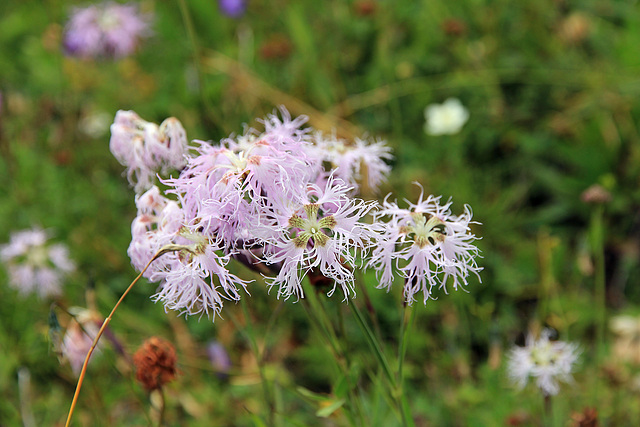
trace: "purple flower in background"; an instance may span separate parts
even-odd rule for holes
[[[48,244],[49,237],[47,232],[37,227],[29,230],[12,233],[9,244],[0,246],[0,259],[6,264],[9,274],[9,284],[23,294],[36,293],[42,298],[59,295],[64,277],[75,269],[75,265],[69,258],[66,246],[59,244]]]
[[[207,353],[211,364],[216,373],[219,378],[226,378],[231,368],[231,362],[228,354],[224,346],[220,343],[216,341],[213,341],[208,344],[207,349]]]
[[[103,320],[97,313],[89,309],[77,307],[71,307],[69,311],[75,316],[68,326],[65,333],[61,350],[64,357],[69,363],[75,375],[79,375],[85,359],[96,335],[97,335]],[[103,344],[99,342],[96,348],[96,353],[99,353]]]
[[[239,17],[245,13],[246,9],[246,0],[219,0],[218,2],[220,10],[226,15],[235,18]]]
[[[141,38],[149,34],[149,18],[139,12],[137,5],[129,4],[120,4],[113,2],[105,2],[98,4],[75,9],[66,27],[64,42],[65,51],[70,55],[87,58],[94,57],[124,57],[132,54]]]

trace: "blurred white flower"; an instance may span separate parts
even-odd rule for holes
[[[112,120],[112,115],[105,112],[91,112],[82,116],[78,124],[79,130],[84,134],[92,138],[98,138],[108,133]]]
[[[613,353],[616,359],[630,362],[640,366],[640,317],[636,317],[628,315],[619,315],[611,319],[610,324],[610,329],[615,335],[615,339],[613,347]]]
[[[430,135],[437,135],[454,134],[458,133],[469,118],[469,112],[461,103],[458,99],[453,98],[449,98],[442,104],[432,104],[425,108],[425,117],[426,121],[425,128],[425,132]]]
[[[521,388],[525,386],[530,376],[536,379],[536,384],[545,395],[556,395],[559,391],[558,381],[572,382],[571,371],[580,353],[577,345],[560,341],[550,341],[551,330],[544,329],[537,340],[530,333],[527,337],[525,347],[516,347],[511,350],[508,360],[508,374],[512,381]]]
[[[9,284],[23,294],[36,293],[42,298],[59,295],[61,291],[62,280],[69,273],[75,269],[75,265],[69,258],[66,246],[59,244],[48,244],[48,235],[45,230],[35,227],[35,228],[12,233],[9,244],[0,245],[0,258],[7,267],[9,274]]]

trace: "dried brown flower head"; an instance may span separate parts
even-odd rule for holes
[[[598,414],[596,409],[588,407],[581,412],[574,412],[571,417],[572,424],[571,425],[575,427],[598,427]]]
[[[175,349],[173,345],[167,340],[157,337],[151,337],[145,341],[133,356],[133,362],[136,367],[136,379],[149,391],[159,389],[165,384],[175,379],[177,372],[176,366],[177,360]]]

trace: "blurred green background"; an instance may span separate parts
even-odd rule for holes
[[[519,392],[510,385],[504,370],[505,352],[533,325],[554,327],[564,339],[579,343],[583,351],[573,385],[564,385],[557,400],[555,420],[565,426],[587,407],[596,407],[601,425],[634,425],[640,418],[640,367],[614,354],[617,336],[607,330],[600,347],[597,336],[597,277],[604,277],[608,319],[619,314],[640,315],[640,102],[640,10],[636,1],[612,0],[321,1],[249,0],[246,12],[237,19],[223,15],[214,0],[142,0],[140,9],[153,14],[153,33],[132,57],[116,60],[83,60],[65,56],[61,48],[64,27],[72,7],[88,4],[61,0],[3,0],[0,5],[0,242],[8,242],[10,232],[38,225],[53,230],[55,239],[67,243],[79,269],[66,286],[60,306],[86,306],[86,288],[95,286],[97,309],[105,316],[136,274],[125,255],[135,214],[134,194],[109,150],[109,125],[118,109],[131,109],[156,124],[173,115],[183,122],[190,139],[216,140],[234,133],[283,104],[294,116],[308,114],[312,126],[348,138],[366,136],[385,139],[395,154],[392,176],[376,197],[416,198],[418,180],[428,193],[454,198],[454,214],[471,204],[482,254],[482,284],[472,279],[468,289],[413,308],[418,312],[407,353],[406,390],[418,425],[541,425],[542,400],[532,385]],[[297,386],[330,396],[338,375],[325,365],[329,354],[312,330],[300,304],[278,301],[257,285],[248,300],[249,316],[239,306],[225,305],[226,319],[182,318],[149,301],[156,285],[144,283],[135,288],[110,325],[129,355],[150,335],[163,336],[176,344],[181,374],[167,389],[167,425],[259,425],[266,411],[256,366],[242,327],[252,323],[265,350],[266,373],[277,386],[283,425],[345,425],[339,413],[325,419],[314,416],[319,404],[296,391]],[[37,425],[62,425],[77,381],[67,365],[60,365],[48,342],[49,301],[21,297],[8,286],[4,269],[0,274],[0,426],[22,425],[24,413],[32,413]],[[132,376],[130,362],[107,347],[91,364],[74,425],[147,425],[148,397]],[[369,412],[387,425],[396,423],[368,370],[375,362],[357,328],[345,331]],[[459,98],[471,116],[459,135],[434,137],[424,133],[424,108],[452,97]],[[393,349],[403,311],[399,285],[388,294],[373,289],[375,277],[369,277],[371,297],[383,335]],[[207,360],[206,344],[214,340],[227,347],[233,366],[228,378],[221,380]],[[605,204],[585,203],[580,195],[597,183],[612,196]],[[18,371],[30,372],[30,380],[19,386]],[[336,299],[332,299],[329,310],[349,310]]]

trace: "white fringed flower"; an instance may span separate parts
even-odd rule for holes
[[[559,391],[559,381],[572,382],[571,372],[580,352],[577,345],[561,341],[550,341],[551,330],[544,329],[537,340],[530,333],[527,337],[525,347],[516,347],[511,350],[508,360],[508,375],[515,384],[521,388],[525,386],[529,378],[535,378],[536,384],[545,395],[556,395]]]

